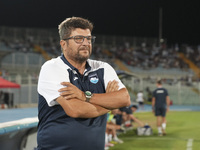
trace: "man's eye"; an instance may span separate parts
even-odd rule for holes
[[[89,37],[88,36],[87,40],[91,40],[93,38]]]

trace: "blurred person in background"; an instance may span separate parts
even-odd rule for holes
[[[120,129],[116,130],[119,132],[125,133],[126,131],[127,130],[133,128],[133,122],[137,123],[139,127],[143,127],[145,125],[141,120],[134,116],[134,113],[137,111],[138,107],[138,106],[134,104],[132,105],[131,105],[127,107],[122,107],[118,109],[117,108],[113,114],[114,114],[114,119],[113,119],[116,123],[116,125],[120,125],[121,126]]]
[[[136,102],[137,101],[139,106],[139,110],[140,109],[144,110],[144,103],[143,92],[141,91],[140,90],[137,94]]]
[[[60,43],[62,51],[61,56],[48,61],[42,66],[39,77],[38,84],[39,101],[38,104],[38,114],[39,122],[38,126],[37,143],[38,143],[37,150],[58,150],[62,149],[67,150],[103,150],[105,145],[105,135],[107,119],[107,114],[110,110],[131,105],[130,104],[130,97],[126,88],[118,77],[115,71],[108,63],[89,59],[92,52],[92,45],[95,40],[95,36],[92,35],[93,25],[89,20],[78,17],[74,17],[65,19],[59,26]]]
[[[159,136],[166,135],[166,122],[167,124],[166,119],[166,112],[170,111],[169,110],[170,102],[170,100],[167,89],[164,88],[163,89],[161,80],[158,80],[156,84],[157,88],[153,91],[152,106],[152,110],[154,114],[157,118],[157,122],[158,134]]]
[[[142,127],[144,126],[144,123],[136,117],[134,115],[135,112],[137,111],[138,107],[137,105],[131,105],[128,109],[126,113],[127,113],[128,117],[128,120],[131,120],[138,124],[141,128]]]
[[[135,112],[137,111],[138,107],[137,105],[131,105],[128,107],[124,107],[119,109],[123,112],[122,113],[123,117],[122,117],[124,121],[123,120],[124,124],[124,127],[129,128],[129,127],[133,127],[132,121],[133,122],[137,123],[140,127],[143,127],[144,125],[144,123],[136,117],[134,115]]]

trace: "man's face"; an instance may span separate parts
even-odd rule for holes
[[[131,107],[131,109],[134,113],[137,109],[135,107]]]
[[[67,59],[77,63],[82,63],[86,61],[90,56],[92,52],[92,43],[91,43],[86,39],[88,38],[84,38],[84,41],[81,43],[77,43],[73,38],[66,41],[62,41],[66,43],[63,44],[62,42],[61,45],[62,46],[64,55]],[[75,28],[77,29],[73,30],[70,36],[70,37],[79,35],[82,36],[91,36],[91,33],[89,29],[85,29]]]

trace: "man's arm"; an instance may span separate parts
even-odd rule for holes
[[[128,116],[131,118],[129,119],[131,119],[137,123],[138,123],[140,127],[143,127],[144,125],[144,123],[138,119],[132,114]]]
[[[114,109],[127,106],[130,106],[130,97],[128,92],[126,88],[124,88],[120,89],[120,90],[108,93],[98,94],[94,94],[92,98],[90,99],[90,103],[93,104],[95,104],[103,107],[109,109]]]
[[[119,86],[118,87],[118,82],[114,80],[115,81],[109,82],[106,91],[106,93],[97,94],[94,93],[91,99],[90,98],[90,103],[93,104],[98,105],[107,109],[114,109],[127,106],[130,106],[130,97],[127,89],[125,88],[118,90]],[[63,82],[62,85],[64,86],[66,86],[58,91],[60,91],[62,96],[64,96],[66,100],[69,100],[73,98],[76,98],[82,101],[85,101],[86,99],[84,93],[72,84],[69,82]]]
[[[75,86],[72,84],[68,82],[64,82],[63,85],[68,86],[63,88],[62,88],[59,90],[61,93],[59,98],[57,98],[57,102],[62,106],[67,115],[74,118],[91,118],[99,116],[111,111],[103,107],[93,104],[84,101],[79,99],[85,99],[85,96],[83,92]],[[115,91],[119,88],[116,81],[111,81],[113,82],[109,82],[107,87],[106,89],[106,93]]]
[[[168,111],[169,111],[170,101],[170,97],[168,95],[166,98],[167,110]]]
[[[156,111],[155,110],[155,97],[153,97],[152,100],[152,112]]]
[[[89,103],[81,101],[77,99],[66,100],[63,96],[59,96],[56,101],[60,104],[68,116],[72,117],[73,118],[92,118],[100,116],[109,112],[110,110],[104,108],[97,105],[93,105]]]

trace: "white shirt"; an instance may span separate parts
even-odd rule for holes
[[[53,106],[57,104],[59,104],[54,100],[60,96],[60,94],[58,91],[59,89],[63,87],[60,83],[63,82],[70,82],[70,76],[68,70],[69,69],[71,69],[72,70],[69,65],[68,65],[62,60],[60,56],[56,58],[51,59],[42,65],[41,69],[38,82],[38,93],[43,96],[46,100],[49,106]],[[87,61],[90,66],[91,66],[91,70],[84,74],[84,76],[86,76],[91,72],[97,72],[98,69],[104,69],[104,83],[105,89],[106,89],[108,82],[111,81],[115,80],[118,81],[119,89],[123,88],[125,87],[118,77],[114,69],[107,63],[100,61],[99,61],[88,59]],[[94,78],[90,78],[90,82],[94,82]],[[78,78],[76,77],[75,76],[73,80],[75,80]],[[72,71],[75,73],[77,73],[73,71],[75,70]],[[87,71],[86,69],[85,72]]]

